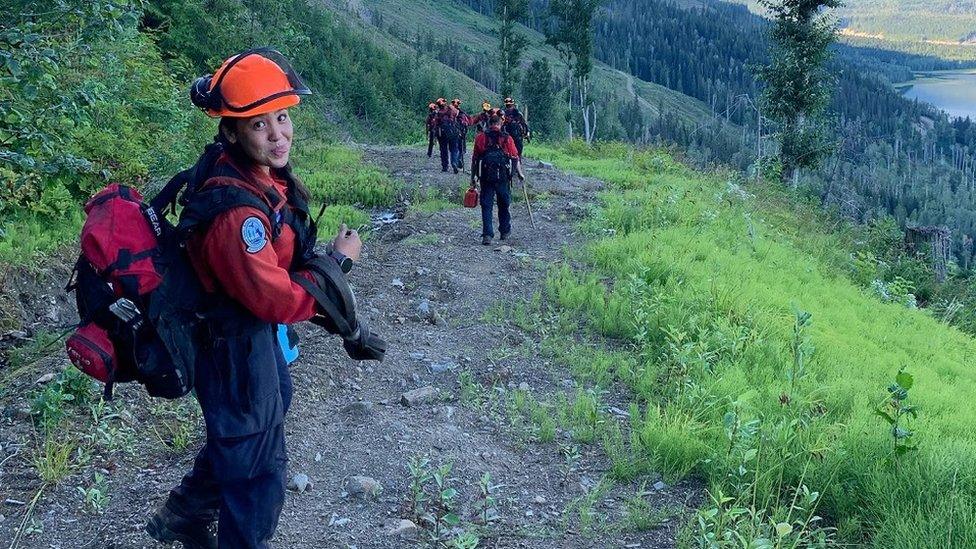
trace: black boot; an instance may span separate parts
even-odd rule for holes
[[[176,514],[164,505],[152,516],[144,528],[151,538],[166,544],[170,544],[177,541],[183,544],[184,549],[217,549],[217,538],[211,522],[189,519]]]

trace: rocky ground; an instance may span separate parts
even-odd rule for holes
[[[566,251],[579,243],[574,228],[602,184],[566,174],[530,159],[527,172],[534,195],[535,228],[531,227],[523,202],[514,205],[513,239],[487,247],[480,244],[480,210],[415,208],[405,203],[370,235],[362,264],[351,275],[362,308],[391,347],[383,364],[361,363],[346,359],[336,338],[303,327],[302,356],[293,367],[296,395],[287,423],[291,484],[274,547],[411,547],[429,543],[434,529],[413,512],[410,464],[430,460],[424,470],[451,463],[446,483],[458,491],[453,503],[464,530],[478,535],[481,547],[672,547],[685,510],[700,498],[700,487],[690,484],[670,486],[652,478],[629,484],[600,484],[609,465],[598,444],[575,444],[560,430],[552,442],[536,443],[506,418],[504,403],[515,390],[542,400],[574,385],[569,374],[540,349],[538,335],[492,312],[528,299],[541,288],[547,269],[566,260]],[[115,405],[90,424],[123,427],[89,430],[110,449],[97,453],[58,484],[44,485],[36,473],[37,437],[27,412],[29,394],[43,375],[64,367],[66,361],[57,353],[5,378],[0,440],[0,540],[13,540],[24,523],[18,547],[57,548],[147,548],[156,546],[141,530],[145,521],[190,464],[200,442],[200,423],[189,402],[161,405],[142,397],[139,387],[123,387]],[[415,149],[369,147],[364,156],[422,195],[437,189],[454,202],[468,175],[441,174],[438,166]],[[624,516],[636,493],[660,524],[645,530],[624,527]],[[147,423],[177,413],[176,430],[147,436]],[[491,489],[487,525],[479,480],[489,472]],[[106,496],[101,505],[91,505],[93,487]],[[190,435],[188,445],[177,434]]]

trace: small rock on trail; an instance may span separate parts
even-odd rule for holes
[[[433,400],[437,397],[438,392],[436,388],[432,386],[426,386],[402,393],[400,401],[403,406],[412,407],[418,406],[429,402]]]

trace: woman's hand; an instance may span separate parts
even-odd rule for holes
[[[348,229],[347,225],[343,223],[340,227],[337,235],[333,241],[333,246],[336,251],[356,262],[360,261],[362,246],[362,242],[357,231]]]

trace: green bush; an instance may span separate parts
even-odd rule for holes
[[[393,205],[398,197],[399,188],[384,172],[363,163],[362,156],[358,151],[342,146],[319,146],[299,151],[295,163],[297,172],[309,188],[316,200],[324,201],[328,205],[338,204],[355,205],[362,207],[380,207]]]

